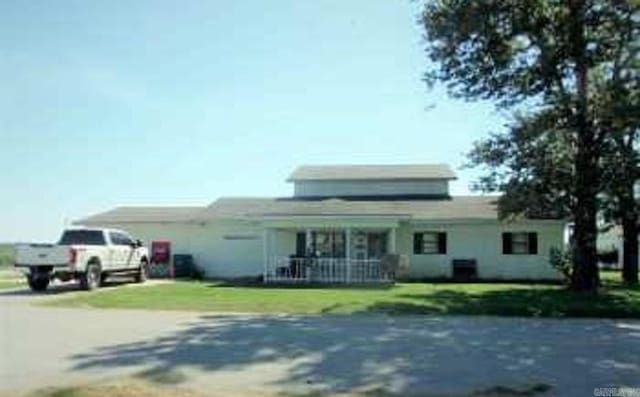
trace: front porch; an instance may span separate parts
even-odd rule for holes
[[[264,270],[263,279],[265,283],[307,283],[352,284],[392,283],[395,276],[392,264],[396,248],[396,228],[375,229],[351,228],[331,229],[327,228],[305,229],[267,228],[264,233]]]

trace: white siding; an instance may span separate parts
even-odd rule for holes
[[[352,196],[383,195],[448,195],[448,180],[414,181],[362,181],[296,181],[294,186],[295,196],[300,197],[327,196]]]
[[[409,277],[415,279],[426,278],[451,277],[451,259],[475,259],[478,264],[479,277],[493,279],[557,279],[561,276],[551,268],[548,262],[548,253],[551,246],[562,247],[564,226],[561,222],[537,222],[514,224],[503,224],[496,222],[456,223],[416,223],[402,222],[397,230],[397,251],[410,257]],[[261,223],[242,221],[220,221],[216,223],[198,224],[126,224],[110,225],[127,231],[147,244],[154,240],[169,240],[172,244],[172,252],[192,254],[197,265],[204,269],[208,278],[258,277],[263,272],[263,244],[264,228]],[[502,255],[502,233],[506,231],[538,232],[538,255]],[[413,255],[413,233],[417,231],[442,231],[447,233],[447,255]],[[295,253],[295,232],[283,230],[271,231],[270,248],[271,255],[286,256]],[[331,225],[336,228],[358,224],[354,221],[325,220],[325,222],[312,221],[307,227]],[[293,227],[296,222],[291,221],[287,227]]]
[[[564,227],[563,223],[531,223],[505,224],[488,222],[471,224],[402,224],[398,234],[398,252],[409,255],[410,261],[409,278],[429,278],[452,277],[451,260],[456,259],[476,259],[478,266],[478,277],[488,279],[558,279],[562,277],[549,265],[548,254],[551,247],[562,248]],[[502,250],[502,232],[536,232],[538,236],[538,255],[503,255]],[[443,255],[432,254],[426,255],[413,255],[413,234],[418,231],[439,231],[447,233],[447,253]]]
[[[223,222],[214,224],[174,223],[161,224],[157,223],[132,223],[110,224],[109,227],[115,227],[129,232],[135,238],[141,239],[150,248],[151,241],[158,240],[170,241],[172,254],[192,254],[196,265],[203,269],[207,278],[230,278],[252,276],[258,276],[262,274],[263,264],[262,260],[263,252],[262,228],[247,222]]]

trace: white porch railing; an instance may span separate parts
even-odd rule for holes
[[[295,257],[271,257],[265,265],[264,278],[264,283],[332,283],[336,284],[363,283],[385,283],[393,280],[393,275],[382,268],[380,259],[368,259],[364,260],[341,258],[317,258]]]

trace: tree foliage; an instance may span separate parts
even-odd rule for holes
[[[597,287],[596,226],[599,193],[605,189],[608,174],[618,163],[613,154],[621,153],[613,137],[634,135],[637,129],[638,57],[640,11],[639,0],[436,0],[425,4],[421,22],[425,30],[426,50],[431,62],[425,77],[428,83],[444,83],[452,95],[470,100],[491,100],[504,109],[509,109],[516,113],[506,132],[496,133],[476,144],[470,155],[471,165],[485,165],[489,172],[477,184],[482,190],[506,192],[499,202],[502,217],[518,215],[541,217],[570,215],[575,223],[575,267],[572,273],[572,288],[591,292]]]

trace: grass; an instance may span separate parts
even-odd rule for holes
[[[22,286],[25,284],[19,279],[0,279],[0,290],[3,289],[8,289],[17,288]]]
[[[154,383],[138,379],[125,379],[125,380],[65,387],[56,387],[37,390],[23,395],[25,397],[168,397],[202,397],[206,395],[186,388]],[[206,397],[225,397],[231,395],[237,397],[248,397],[258,395],[265,397],[393,397],[407,396],[412,397],[532,397],[547,393],[550,387],[543,384],[536,384],[520,389],[498,386],[485,390],[479,390],[461,394],[447,395],[423,393],[417,394],[401,394],[392,393],[382,390],[375,390],[359,392],[337,393],[330,393],[313,392],[301,394],[269,392],[262,390],[258,393],[250,392],[217,390],[213,389],[207,392]]]
[[[128,381],[123,382],[99,384],[92,384],[64,387],[55,387],[38,390],[24,395],[26,397],[128,397],[204,397],[204,395],[180,388],[159,386],[140,381]]]
[[[298,288],[250,286],[235,286],[217,282],[179,282],[140,288],[120,288],[66,297],[46,302],[44,305],[103,308],[131,308],[161,310],[183,310],[221,312],[311,314],[343,314],[366,313],[411,314],[459,314],[546,317],[577,317],[640,318],[640,288],[625,288],[620,284],[619,273],[607,272],[603,274],[604,285],[599,294],[592,296],[573,293],[558,285],[501,283],[456,284],[450,283],[400,283],[388,288]]]
[[[8,268],[13,266],[14,260],[14,250],[13,245],[9,244],[0,243],[0,269],[4,268]]]

